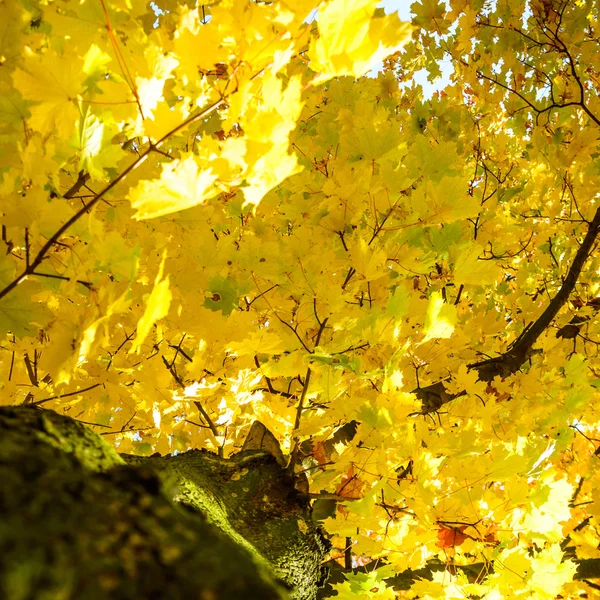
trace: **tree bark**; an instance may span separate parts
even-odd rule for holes
[[[0,597],[8,600],[103,599],[196,599],[200,600],[273,599],[313,600],[326,575],[321,566],[328,545],[311,519],[309,502],[295,490],[282,467],[264,450],[248,450],[223,460],[208,452],[192,451],[175,456],[143,458],[119,454],[96,434],[76,421],[49,411],[26,407],[0,407]]]

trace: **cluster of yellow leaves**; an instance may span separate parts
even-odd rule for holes
[[[165,0],[149,6],[143,0],[0,2],[10,24],[0,23],[0,199],[5,256],[0,263],[0,288],[26,272],[22,282],[0,299],[0,380],[4,403],[37,402],[90,423],[125,452],[184,451],[191,447],[222,448],[226,455],[239,449],[253,419],[261,419],[289,452],[297,435],[312,489],[348,498],[338,510],[314,506],[330,533],[353,540],[357,560],[385,559],[386,567],[352,577],[337,589],[341,597],[392,598],[384,579],[435,559],[447,562],[450,569],[413,585],[408,597],[577,597],[589,588],[573,579],[576,559],[598,558],[599,522],[598,400],[600,321],[593,299],[600,297],[599,256],[586,262],[573,295],[519,373],[484,384],[467,365],[502,354],[557,294],[599,200],[598,137],[597,71],[585,26],[598,27],[598,8],[582,1],[566,8],[562,19],[577,72],[585,73],[586,107],[568,104],[579,87],[563,67],[564,53],[540,52],[530,60],[551,75],[566,105],[533,114],[522,98],[537,106],[547,99],[539,77],[525,76],[519,52],[532,52],[513,29],[525,23],[534,36],[541,21],[551,27],[554,12],[539,5],[529,17],[522,1],[500,2],[482,12],[477,2],[424,0],[413,4],[413,26],[381,11],[374,0],[223,1],[201,5]],[[453,59],[455,83],[427,101],[412,77],[422,68],[435,78],[446,52]],[[457,397],[437,414],[424,415],[413,390],[440,381]],[[480,76],[496,74],[507,87],[515,76],[522,99]],[[581,336],[564,339],[555,334],[576,315]],[[385,58],[383,74],[361,77]],[[358,422],[354,435],[347,435],[343,425]],[[305,408],[295,429],[300,396]],[[560,545],[569,535],[569,555]]]

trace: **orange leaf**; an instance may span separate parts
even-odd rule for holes
[[[317,442],[313,445],[311,453],[312,457],[316,460],[321,470],[325,471],[326,469],[325,464],[328,462],[325,450],[324,443],[322,442]]]
[[[360,499],[362,496],[362,491],[365,485],[363,481],[358,478],[354,471],[354,466],[350,464],[350,466],[342,478],[341,482],[336,489],[336,494],[351,499]]]
[[[441,524],[438,529],[437,540],[438,540],[436,544],[439,548],[447,548],[461,545],[469,536],[463,533],[466,528],[466,525],[462,525],[457,527],[448,527]]]

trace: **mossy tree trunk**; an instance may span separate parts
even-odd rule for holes
[[[53,412],[21,407],[0,407],[0,597],[8,600],[125,599],[276,599],[313,600],[324,577],[321,565],[327,546],[311,518],[309,506],[272,456],[261,450],[245,451],[225,460],[207,452],[193,451],[171,457],[143,457],[121,456],[97,435],[81,424]]]

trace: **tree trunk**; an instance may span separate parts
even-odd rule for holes
[[[148,458],[120,455],[87,427],[53,412],[23,407],[0,407],[0,597],[7,600],[126,599],[274,599],[313,600],[325,578],[321,564],[328,545],[312,521],[308,501],[296,492],[283,469],[269,453],[259,450],[243,451],[225,460],[205,451],[192,451],[174,456]]]

